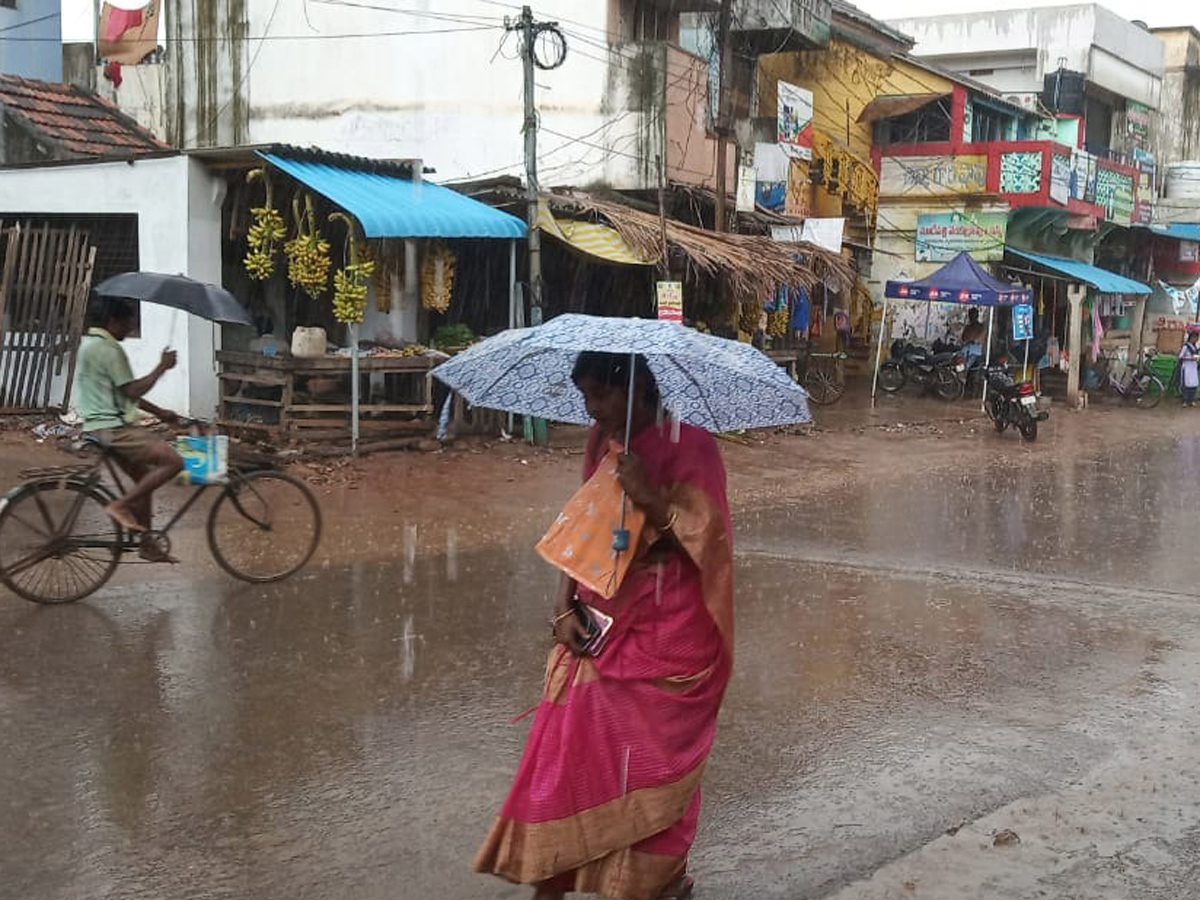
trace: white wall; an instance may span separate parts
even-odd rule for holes
[[[181,156],[135,162],[60,166],[15,170],[0,170],[0,216],[8,210],[32,213],[91,214],[137,214],[139,257],[142,270],[185,275],[220,283],[220,201],[213,212],[213,181],[196,162]],[[205,320],[145,302],[141,306],[141,335],[124,342],[135,375],[142,375],[156,364],[163,348],[170,346],[179,351],[179,365],[161,379],[147,399],[189,416],[208,417],[215,412],[216,380],[213,368],[211,325]]]
[[[231,21],[211,43],[211,53],[201,60],[187,39],[212,25],[194,22],[194,5],[167,4],[166,29],[170,42],[162,65],[125,67],[125,82],[118,91],[98,78],[100,92],[161,137],[189,148],[213,145],[283,143],[380,158],[420,157],[436,168],[438,181],[524,172],[523,73],[516,34],[503,31],[504,15],[519,15],[519,8],[462,0],[398,4],[410,14],[336,4],[245,0],[247,40],[231,44],[224,36],[243,27]],[[559,21],[568,42],[567,60],[558,70],[536,72],[540,176],[544,185],[579,184],[602,179],[621,187],[647,186],[635,159],[662,130],[629,107],[630,83],[643,77],[643,64],[634,45],[621,45],[610,68],[608,1],[548,0],[533,5],[536,19]],[[69,12],[71,35],[92,34],[81,12]]]
[[[1093,84],[1157,109],[1164,66],[1164,50],[1161,39],[1099,6],[1090,4],[923,17],[888,21],[891,25],[917,40],[913,53],[942,61],[958,72],[987,67],[992,56],[1000,60],[1015,52],[1037,52],[1037,67],[1021,76],[1008,66],[997,69],[997,76],[979,75],[979,80],[1006,91],[1041,91],[1044,75],[1062,67],[1087,74]]]

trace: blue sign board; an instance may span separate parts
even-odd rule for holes
[[[1028,304],[1019,304],[1012,307],[1012,329],[1014,341],[1021,341],[1032,340],[1034,336],[1033,306]]]

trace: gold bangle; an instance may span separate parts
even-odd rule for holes
[[[673,510],[672,510],[666,523],[660,530],[663,533],[672,531],[678,519],[678,512]]]
[[[556,628],[559,623],[575,613],[573,609],[569,609],[564,612],[552,617],[550,621],[552,628]]]

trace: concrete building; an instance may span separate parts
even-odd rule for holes
[[[1096,155],[1132,158],[1135,149],[1148,149],[1149,118],[1160,105],[1165,67],[1164,43],[1141,23],[1129,22],[1097,4],[1077,5],[943,15],[894,20],[890,24],[915,38],[915,53],[953,71],[981,81],[1014,102],[1035,110],[1039,106],[1061,115],[1060,139]],[[1077,136],[1070,133],[1075,127],[1083,129]]]
[[[506,30],[505,8],[469,0],[451,0],[408,11],[328,2],[284,4],[263,0],[232,4],[204,0],[165,8],[166,47],[114,86],[95,63],[93,23],[71,23],[69,78],[93,87],[170,143],[185,149],[280,142],[380,158],[419,157],[438,160],[438,180],[521,173],[523,166],[522,72],[516,31]],[[624,189],[657,187],[660,158],[666,180],[712,187],[718,166],[709,99],[710,60],[680,46],[682,13],[715,13],[716,0],[547,0],[534,8],[537,20],[557,22],[567,50],[561,66],[537,70],[540,176],[545,185],[603,182]],[[813,47],[828,36],[828,0],[791,0],[787,4],[746,1],[741,32],[751,46],[782,34],[789,40]],[[556,37],[544,32],[537,45],[543,58],[557,55]],[[732,176],[733,147],[723,162]]]
[[[0,0],[0,69],[0,73],[48,81],[60,81],[62,77],[61,20],[59,0]]]

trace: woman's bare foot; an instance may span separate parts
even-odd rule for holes
[[[139,523],[133,513],[120,501],[115,501],[106,506],[106,513],[126,531],[138,533],[147,531],[145,527]]]
[[[694,886],[694,882],[692,878],[685,873],[681,873],[678,877],[671,882],[660,894],[658,900],[687,900],[692,897]]]

